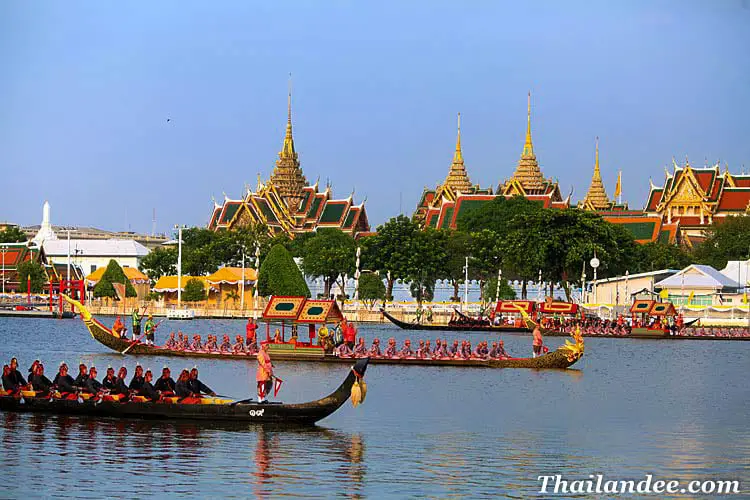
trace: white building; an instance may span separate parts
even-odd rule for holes
[[[106,267],[113,258],[120,266],[138,268],[141,260],[150,252],[145,246],[133,240],[115,239],[104,240],[62,239],[44,241],[43,248],[48,262],[60,264],[67,263],[69,254],[72,263],[81,267],[86,275],[101,267]]]

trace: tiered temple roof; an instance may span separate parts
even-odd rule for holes
[[[497,193],[493,193],[492,187],[484,189],[471,184],[464,165],[460,140],[460,114],[459,118],[459,130],[453,163],[444,183],[433,189],[425,188],[415,211],[414,218],[426,227],[441,228],[455,228],[457,219],[463,211],[478,207],[500,196],[508,198],[520,195],[530,200],[539,202],[544,208],[568,208],[570,204],[570,195],[565,200],[561,197],[558,183],[544,178],[540,169],[533,150],[530,120],[530,93],[529,95],[526,136],[522,156],[513,175],[507,182],[499,184]]]
[[[597,136],[596,143],[595,162],[594,171],[589,189],[584,199],[579,202],[578,207],[588,210],[606,210],[611,208],[611,204],[602,181],[599,160],[599,142]]]
[[[291,120],[291,91],[288,100],[288,119],[283,145],[271,177],[265,184],[259,181],[255,192],[247,190],[241,199],[225,198],[222,204],[215,203],[207,228],[214,230],[229,230],[259,223],[266,224],[272,234],[284,233],[292,237],[297,234],[313,231],[320,227],[336,228],[353,235],[369,232],[370,228],[363,202],[359,204],[354,204],[352,195],[345,199],[333,199],[329,184],[323,191],[319,191],[317,182],[312,187],[308,184],[302,171],[294,145]]]

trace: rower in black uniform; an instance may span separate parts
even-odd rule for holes
[[[79,366],[79,373],[75,379],[74,384],[77,388],[85,389],[87,381],[89,377],[87,367],[85,364],[81,363]]]
[[[216,396],[216,393],[198,379],[198,371],[195,366],[190,372],[190,376],[189,383],[190,391],[197,395],[205,394],[212,396]]]
[[[103,386],[100,382],[96,380],[97,373],[97,369],[92,366],[89,371],[89,376],[85,383],[85,390],[93,394],[98,394],[100,390],[101,390]]]
[[[121,367],[118,372],[118,376],[115,380],[115,388],[110,390],[111,394],[120,394],[126,396],[130,393],[125,381],[127,374],[127,370],[125,367]]]
[[[151,382],[153,378],[151,370],[150,369],[145,372],[144,381],[138,394],[147,398],[151,401],[158,401],[160,398],[160,394],[154,387]]]
[[[58,374],[54,377],[53,384],[57,389],[60,393],[74,393],[78,390],[75,385],[75,381],[68,373],[68,368],[67,364],[63,362],[60,366]]]
[[[27,381],[24,378],[21,373],[18,369],[18,363],[17,358],[13,357],[10,362],[10,367],[9,380],[12,384],[18,388],[22,388],[27,385]],[[5,390],[9,390],[7,386]]]
[[[102,387],[106,390],[113,391],[117,386],[117,379],[115,376],[114,369],[110,366],[108,366],[105,377],[102,382]]]
[[[30,382],[32,386],[33,390],[39,393],[48,393],[52,385],[52,381],[49,380],[44,374],[44,367],[42,363],[38,363],[35,367],[34,372],[30,378]]]
[[[163,393],[168,392],[175,393],[175,381],[171,377],[170,369],[166,365],[163,369],[161,377],[157,380],[154,386],[156,390],[157,390]]]
[[[135,373],[129,385],[129,389],[132,391],[139,392],[144,382],[143,369],[141,365],[136,365]]]

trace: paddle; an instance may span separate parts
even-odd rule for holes
[[[131,343],[125,350],[121,352],[121,356],[125,354],[143,338],[146,334],[147,333],[143,333],[138,339],[131,341]],[[154,324],[154,333],[158,326],[165,320],[160,320],[155,326]]]

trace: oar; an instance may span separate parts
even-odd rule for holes
[[[139,338],[131,342],[131,344],[123,351],[120,353],[123,355],[125,354],[143,338],[146,334],[145,331]],[[154,333],[157,328],[164,320],[160,320],[154,327]]]

